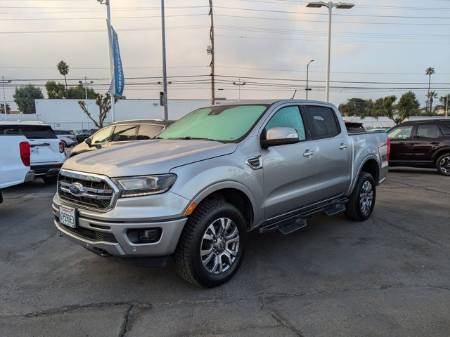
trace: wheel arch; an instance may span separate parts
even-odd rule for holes
[[[207,199],[214,198],[220,198],[225,200],[236,207],[243,215],[247,222],[248,229],[252,228],[256,218],[257,218],[255,202],[251,195],[250,191],[244,186],[236,182],[222,182],[220,183],[209,186],[196,195],[193,201],[198,205]]]
[[[450,155],[450,146],[442,148],[441,148],[437,150],[436,151],[433,155],[432,160],[434,164],[437,164],[437,160],[440,159],[438,158],[444,154],[449,153]]]
[[[377,185],[379,183],[380,171],[380,164],[378,159],[374,156],[370,156],[370,157],[365,158],[361,163],[360,167],[358,168],[357,173],[353,178],[353,180],[349,193],[353,192],[361,172],[366,172],[372,175]]]

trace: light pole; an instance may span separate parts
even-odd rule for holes
[[[316,60],[312,59],[307,63],[306,78],[306,86],[305,90],[306,94],[306,100],[308,100],[309,96],[309,91],[311,91],[311,88],[309,88],[309,67],[311,63],[315,61]]]
[[[234,85],[238,86],[238,99],[240,102],[241,98],[241,93],[240,95],[241,90],[241,86],[243,86],[247,84],[246,82],[242,82],[240,78],[239,77],[238,82],[234,81],[233,84]]]
[[[326,99],[329,103],[330,80],[331,56],[331,44],[332,10],[333,8],[342,9],[350,9],[356,6],[352,3],[347,3],[341,2],[337,3],[331,2],[325,2],[322,1],[318,2],[311,2],[307,4],[307,7],[312,8],[319,8],[324,7],[328,8],[329,15],[328,34],[328,54],[327,71],[326,94]]]
[[[163,89],[164,95],[163,99],[164,109],[164,121],[168,121],[168,93],[167,70],[166,53],[165,22],[165,0],[161,0],[161,13],[162,35],[162,55],[163,61],[162,59],[163,65]]]
[[[108,33],[109,51],[110,65],[111,83],[111,87],[110,91],[111,97],[111,110],[112,122],[116,121],[115,120],[115,99],[114,90],[115,86],[114,65],[114,59],[112,47],[112,38],[113,36],[111,18],[111,10],[110,1],[112,0],[97,0],[100,4],[104,4],[106,6],[107,10],[107,21]]]
[[[89,99],[88,98],[88,86],[89,84],[93,84],[95,82],[93,81],[92,80],[88,82],[86,75],[84,78],[84,81],[79,81],[79,84],[83,86],[85,90],[85,100]]]

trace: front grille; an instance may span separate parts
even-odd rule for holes
[[[88,229],[80,227],[74,228],[69,227],[63,225],[65,230],[66,230],[76,235],[89,240],[98,242],[100,241],[113,243],[117,243],[117,241],[113,234],[109,233],[101,232]]]
[[[82,207],[101,210],[105,210],[112,206],[114,195],[114,191],[111,185],[105,180],[99,177],[71,172],[62,170],[59,175],[58,182],[58,193],[61,199]],[[77,186],[77,190],[73,191],[73,186]]]

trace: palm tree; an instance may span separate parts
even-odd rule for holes
[[[430,98],[431,84],[431,77],[434,73],[435,75],[435,68],[431,67],[427,67],[429,68],[426,68],[426,74],[429,78],[428,91],[427,95],[428,99],[427,103],[429,110],[430,114],[431,112]]]
[[[64,61],[60,61],[57,66],[57,68],[60,74],[64,77],[65,83],[65,90],[67,93],[67,81],[66,77],[69,72],[69,66]]]
[[[430,114],[431,114],[433,106],[434,99],[438,97],[438,95],[436,91],[429,91],[428,96],[429,105],[430,111],[429,109]]]

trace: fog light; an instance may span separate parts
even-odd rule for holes
[[[128,230],[127,234],[129,239],[132,243],[137,244],[154,243],[159,241],[161,237],[162,232],[162,228],[152,228],[148,229],[132,229]]]

